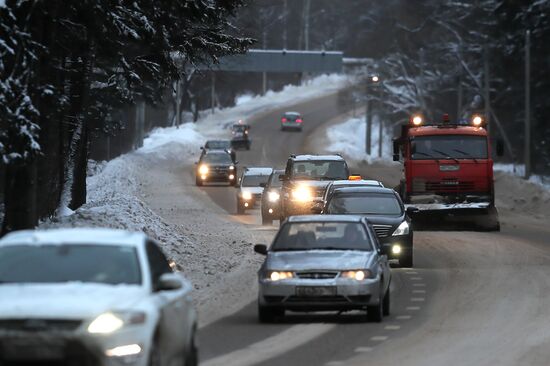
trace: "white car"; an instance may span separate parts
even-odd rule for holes
[[[190,295],[193,286],[179,273],[174,272],[159,246],[144,234],[108,229],[55,229],[39,231],[22,231],[9,234],[0,240],[0,364],[13,363],[61,362],[72,365],[197,365],[196,325],[197,317]]]

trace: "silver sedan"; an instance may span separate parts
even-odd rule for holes
[[[389,288],[391,273],[387,258],[372,228],[366,219],[359,216],[325,215],[291,216],[281,227],[269,249],[265,245],[257,244],[254,251],[267,256],[259,271],[259,289],[258,304],[259,318],[261,322],[272,322],[278,317],[282,317],[286,310],[297,311],[325,311],[366,310],[368,320],[378,322],[382,321],[384,315],[390,315],[390,293]]]

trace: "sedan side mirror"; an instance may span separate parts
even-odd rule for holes
[[[259,184],[260,187],[265,188],[267,185],[267,183],[263,183],[263,182]]]
[[[407,215],[411,216],[412,215],[419,212],[420,211],[417,207],[411,206],[410,206],[406,208],[406,211]]]
[[[311,209],[311,210],[313,214],[320,214],[323,210],[324,202],[322,201],[315,201],[313,205]]]
[[[158,278],[156,286],[156,291],[170,291],[179,289],[183,287],[182,279],[179,274],[173,273],[165,273]]]
[[[254,247],[254,251],[259,254],[263,255],[267,255],[267,246],[263,244],[256,244]]]
[[[238,161],[234,161],[234,163],[232,164],[236,165],[240,162]]]
[[[200,150],[203,150],[206,149],[202,146],[201,145]]]

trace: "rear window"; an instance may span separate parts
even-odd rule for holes
[[[349,175],[346,163],[343,161],[294,161],[292,168],[292,179],[315,180],[340,180],[347,179]]]
[[[233,164],[230,154],[221,153],[219,154],[208,154],[203,157],[202,162],[202,163],[217,164]]]
[[[208,141],[205,145],[206,148],[211,149],[228,149],[232,146],[231,145],[230,141]]]
[[[244,175],[242,183],[243,188],[244,187],[256,187],[260,186],[260,184],[264,183],[264,184],[268,182],[269,176],[267,175]]]
[[[272,251],[290,251],[313,250],[354,250],[371,251],[373,247],[365,228],[361,223],[345,222],[308,222],[306,223],[287,223],[282,227],[271,248]]]

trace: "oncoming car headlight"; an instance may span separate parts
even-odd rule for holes
[[[408,225],[407,221],[403,221],[399,226],[393,233],[392,236],[404,235],[408,235],[409,233],[409,223]]]
[[[306,186],[299,186],[292,191],[292,198],[298,201],[303,202],[311,201],[313,198],[313,196],[310,188]]]
[[[125,325],[138,324],[143,324],[146,317],[144,313],[138,312],[116,313],[108,312],[100,315],[93,320],[89,325],[87,329],[89,333],[96,334],[109,334],[114,332],[120,329]]]
[[[279,193],[274,191],[270,191],[269,193],[268,191],[268,199],[270,202],[274,202],[278,201],[280,197]]]
[[[355,271],[345,271],[341,273],[341,276],[345,278],[353,279],[359,281],[372,277],[372,273],[368,270],[359,270]]]
[[[292,279],[293,278],[293,274],[292,272],[278,271],[273,271],[268,273],[268,279],[275,282],[276,281],[288,279]]]
[[[252,199],[252,195],[251,192],[247,191],[243,191],[241,195],[244,200],[250,200]]]
[[[199,168],[199,173],[203,175],[204,175],[208,174],[209,170],[209,169],[207,165],[201,165]]]

